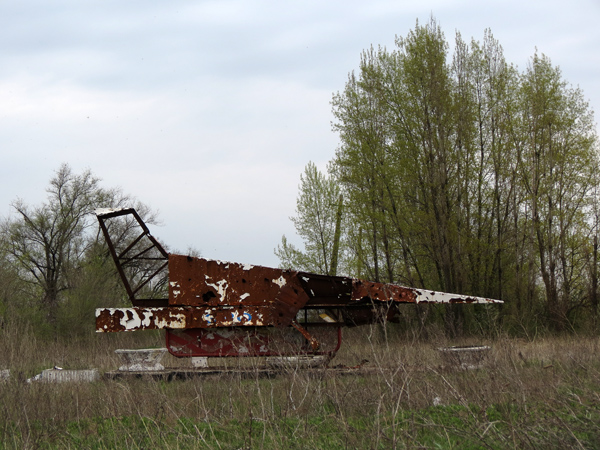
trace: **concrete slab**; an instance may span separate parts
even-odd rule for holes
[[[165,348],[154,348],[152,349],[119,349],[115,350],[115,353],[120,356],[123,364],[119,367],[118,371],[133,371],[137,372],[142,371],[159,371],[164,370],[164,366],[160,362],[168,350]]]
[[[460,369],[465,370],[478,369],[482,367],[491,349],[489,346],[457,346],[453,347],[438,348],[443,360],[445,367],[449,369]]]
[[[192,357],[191,360],[192,367],[197,368],[207,368],[208,366],[208,358],[206,357]]]
[[[28,383],[35,382],[59,383],[70,382],[92,382],[100,380],[100,374],[98,369],[70,370],[67,370],[56,368],[44,370],[39,374],[27,380]]]

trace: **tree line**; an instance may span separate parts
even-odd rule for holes
[[[36,206],[28,205],[23,199],[17,199],[11,204],[14,213],[0,221],[0,325],[32,326],[39,334],[48,336],[93,334],[95,307],[114,307],[128,304],[127,296],[119,278],[103,237],[100,232],[94,213],[97,208],[134,207],[146,222],[152,224],[157,223],[157,214],[146,205],[116,188],[104,188],[90,170],[76,174],[68,164],[62,164],[55,172],[48,185],[46,201]],[[110,226],[120,227],[114,231],[118,246],[120,241],[129,241],[132,233],[139,233],[133,222],[123,221]]]
[[[300,250],[284,238],[276,250],[281,266],[500,299],[506,302],[497,321],[508,328],[525,330],[540,326],[559,331],[598,325],[598,139],[593,114],[580,89],[570,86],[547,56],[534,53],[523,72],[505,60],[502,48],[488,29],[481,43],[473,39],[467,44],[457,32],[451,55],[449,43],[434,18],[424,25],[418,24],[404,37],[397,37],[394,50],[372,47],[361,54],[359,71],[350,73],[344,90],[333,95],[334,130],[339,134],[340,143],[324,174],[309,162],[301,179],[294,223],[305,247]],[[465,318],[465,308],[451,306],[441,311],[447,331],[455,332],[467,323],[479,322],[477,309]],[[420,318],[431,313],[431,308],[420,307],[415,314]]]

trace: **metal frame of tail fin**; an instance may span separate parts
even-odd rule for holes
[[[168,266],[168,253],[150,233],[148,228],[134,208],[112,210],[110,209],[97,210],[96,215],[110,252],[127,293],[129,299],[134,306],[168,306],[168,299],[145,298],[138,296],[142,289],[154,280],[158,279],[160,275]],[[132,216],[141,230],[139,235],[126,244],[124,248],[118,250],[110,235],[108,222],[112,219],[124,216]],[[125,273],[128,266],[143,264],[149,262],[159,262],[159,267],[139,280],[134,284],[130,277]]]

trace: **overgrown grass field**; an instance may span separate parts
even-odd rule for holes
[[[234,375],[201,377],[185,380],[120,379],[78,384],[25,383],[25,379],[55,365],[70,368],[98,368],[101,372],[117,369],[119,362],[113,352],[117,348],[137,348],[163,345],[160,335],[152,333],[98,335],[75,342],[40,342],[27,330],[2,330],[1,367],[11,369],[11,379],[0,383],[0,448],[13,449],[411,449],[600,448],[600,340],[596,337],[549,337],[530,340],[508,339],[447,341],[440,337],[424,341],[382,333],[379,327],[345,330],[343,347],[330,365],[354,366],[367,359],[368,372],[344,374],[323,370],[308,371],[291,368],[271,377]],[[493,347],[483,368],[475,370],[454,370],[443,366],[437,347],[466,344],[486,344]],[[257,365],[258,361],[247,359],[219,363]],[[173,358],[162,362],[169,366],[190,364]]]

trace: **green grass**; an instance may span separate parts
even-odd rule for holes
[[[335,415],[322,415],[322,410],[303,417],[296,417],[261,419],[250,416],[244,420],[232,419],[205,421],[196,418],[160,419],[135,415],[129,416],[85,419],[59,424],[31,424],[29,436],[20,435],[17,427],[6,427],[1,437],[2,448],[79,449],[154,449],[159,448],[180,449],[370,449],[410,448],[466,449],[543,448],[600,448],[598,429],[600,414],[598,406],[564,403],[559,410],[553,405],[529,405],[527,413],[510,404],[491,406],[484,410],[475,405],[469,407],[454,405],[430,407],[420,410],[403,410],[397,415],[348,417],[342,418]]]
[[[252,377],[248,379],[233,375],[167,382],[148,379],[126,379],[85,384],[27,384],[18,375],[0,385],[0,449],[384,449],[600,449],[600,340],[596,338],[550,338],[532,342],[501,338],[491,343],[493,350],[484,369],[465,371],[443,369],[435,349],[444,342],[393,341],[380,345],[368,335],[349,338],[334,363],[352,365],[368,356],[373,373],[357,375],[343,375],[324,372],[289,371],[272,378]],[[29,376],[42,358],[50,362],[63,358],[68,369],[69,358],[84,367],[98,367],[101,371],[113,369],[118,363],[110,347],[73,343],[31,348],[13,339],[4,350],[12,370]],[[124,347],[123,342],[114,342],[114,348]]]

